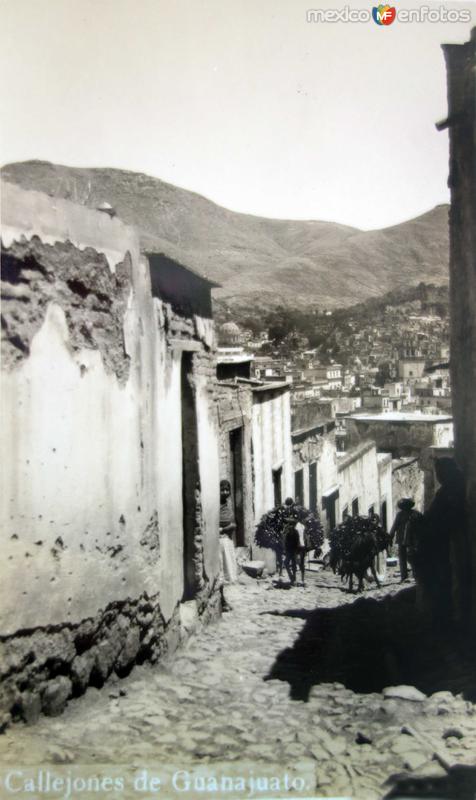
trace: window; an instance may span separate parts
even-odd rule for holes
[[[381,505],[381,524],[385,531],[387,531],[387,502],[388,501],[384,500]]]
[[[304,475],[302,467],[294,473],[294,496],[295,502],[299,505],[304,505]]]
[[[337,504],[339,497],[339,491],[340,490],[336,489],[327,494],[322,497],[322,507],[326,512],[327,521],[329,530],[333,530],[336,526],[337,518]]]
[[[352,502],[352,515],[353,517],[358,516],[359,512],[359,502],[358,498],[354,498]]]
[[[312,462],[309,466],[309,509],[314,513],[317,509],[317,500],[318,496],[317,477],[317,462]]]
[[[334,529],[336,525],[336,496],[332,496],[328,501],[326,505],[328,521],[330,530]]]
[[[349,512],[348,505],[346,505],[343,510],[342,515],[342,521],[344,522],[349,515]]]
[[[274,498],[274,503],[275,507],[282,505],[282,490],[281,486],[282,478],[282,467],[281,467],[272,471],[273,490]]]

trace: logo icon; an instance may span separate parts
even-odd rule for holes
[[[392,24],[396,17],[396,8],[388,5],[381,4],[377,7],[372,7],[372,17],[376,24],[381,25],[388,25]]]

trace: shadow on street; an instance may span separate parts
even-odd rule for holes
[[[462,692],[467,700],[476,701],[476,660],[474,652],[470,654],[468,643],[459,639],[453,631],[431,630],[418,615],[415,606],[415,587],[410,587],[393,596],[380,599],[360,598],[349,604],[332,608],[309,610],[298,609],[265,613],[304,619],[305,624],[293,646],[282,651],[278,656],[265,680],[276,679],[289,682],[291,699],[307,701],[312,687],[317,684],[338,682],[357,693],[381,692],[385,686],[405,684],[415,686],[427,694],[446,689],[456,694]]]
[[[470,766],[459,766],[451,768],[448,774],[443,777],[435,778],[417,778],[406,775],[398,778],[394,781],[391,790],[385,796],[384,800],[408,800],[419,798],[454,800],[474,800],[476,793],[476,767]]]

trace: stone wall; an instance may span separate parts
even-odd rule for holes
[[[464,45],[444,45],[447,70],[448,98],[448,123],[450,138],[450,165],[449,184],[451,191],[450,230],[450,309],[451,325],[450,340],[451,350],[450,361],[455,427],[455,456],[465,476],[467,499],[468,532],[465,539],[458,543],[459,563],[455,572],[463,574],[465,562],[470,564],[469,571],[468,590],[462,596],[461,616],[471,606],[473,627],[476,623],[476,425],[476,285],[476,29],[473,29],[471,40]]]
[[[392,462],[392,483],[395,508],[396,514],[398,501],[404,497],[410,497],[414,499],[416,509],[423,512],[425,510],[424,489],[424,474],[418,458],[411,458],[394,459]]]
[[[54,714],[68,697],[104,680],[112,670],[122,675],[137,660],[156,657],[178,639],[178,608],[186,592],[187,571],[198,613],[206,614],[218,572],[218,425],[214,392],[214,327],[210,318],[186,317],[151,293],[149,261],[140,255],[136,233],[116,219],[57,199],[6,185],[3,190],[3,329],[2,422],[0,437],[2,454],[2,560],[0,590],[0,636],[4,652],[2,708],[27,718],[41,708]],[[183,527],[183,437],[194,436],[197,481],[192,493],[193,536],[188,548]],[[182,414],[184,359],[190,364],[189,382],[194,412],[193,431],[188,431],[186,417]]]
[[[424,420],[424,415],[406,419],[404,414],[399,420],[396,415],[388,414],[382,414],[380,418],[376,417],[355,416],[346,418],[346,428],[349,442],[353,445],[371,439],[375,441],[379,451],[392,453],[392,458],[419,456],[427,447],[436,446],[448,446],[453,437],[453,429],[451,420],[443,416],[440,421],[436,418],[428,415],[428,419]]]
[[[359,514],[366,516],[370,507],[373,506],[375,511],[379,514],[380,500],[380,491],[379,472],[376,449],[374,442],[369,442],[360,445],[352,451],[339,455],[338,460],[339,502],[341,516],[345,507],[352,513],[352,502],[357,498],[359,506]]]
[[[292,430],[294,431],[315,426],[321,423],[324,424],[335,417],[335,410],[336,402],[332,400],[322,401],[315,399],[305,399],[307,400],[296,401],[292,402],[291,408],[292,420]]]
[[[305,507],[311,508],[310,466],[316,463],[316,480],[315,485],[316,507],[324,526],[326,525],[326,517],[322,507],[322,496],[324,492],[337,482],[337,467],[335,445],[335,431],[324,433],[322,428],[317,431],[292,435],[293,472],[303,469],[303,496],[302,501]]]

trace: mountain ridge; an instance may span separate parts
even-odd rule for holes
[[[339,223],[316,220],[285,220],[255,216],[229,210],[198,194],[144,174],[113,168],[79,168],[34,160],[4,165],[0,172],[2,180],[95,208],[103,202],[109,202],[122,220],[137,227],[143,249],[163,248],[222,286],[213,292],[219,303],[242,308],[252,303],[265,309],[278,304],[299,307],[333,308],[352,305],[400,286],[421,283],[447,283],[449,242],[448,227],[448,206],[440,205],[414,219],[382,229],[366,231]]]

